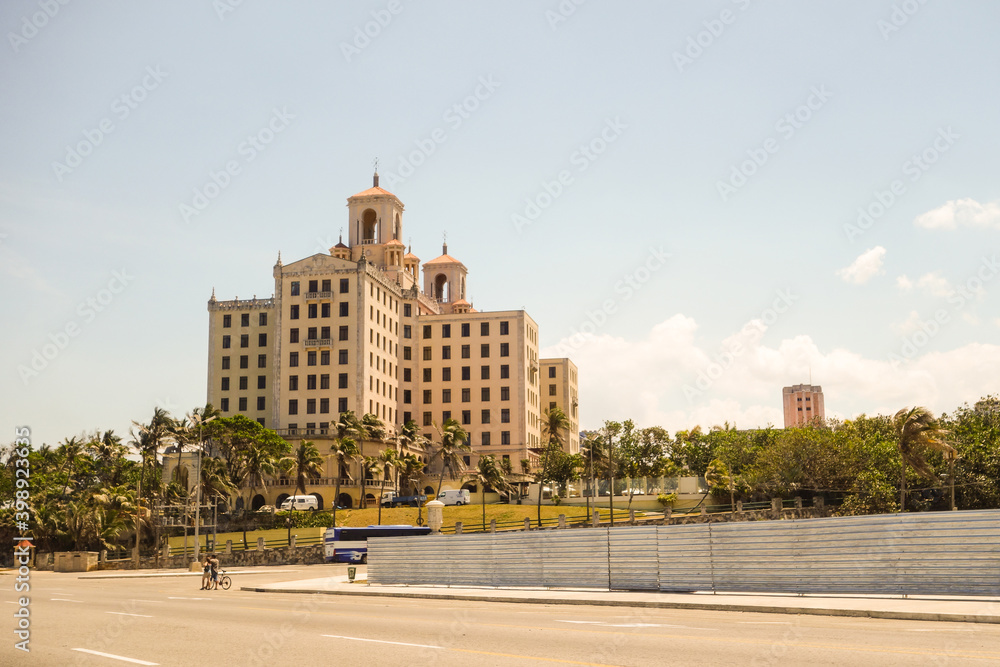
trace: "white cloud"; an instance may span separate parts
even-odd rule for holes
[[[940,207],[920,215],[913,221],[916,226],[931,229],[955,229],[960,226],[975,227],[1000,228],[1000,202],[990,202],[982,204],[970,198],[952,200]]]
[[[567,339],[542,351],[542,356],[571,356],[580,369],[581,428],[596,428],[606,419],[634,419],[639,426],[659,425],[673,432],[699,425],[706,429],[727,422],[743,427],[783,426],[781,387],[810,381],[823,387],[828,416],[850,417],[859,414],[890,414],[907,405],[922,405],[939,414],[996,391],[996,378],[1000,373],[1000,345],[970,343],[949,351],[927,352],[894,367],[888,357],[870,358],[843,348],[822,351],[808,335],[779,341],[775,346],[761,345],[761,337],[736,334],[717,348],[696,343],[694,319],[678,314],[663,322],[635,341],[607,335]],[[698,390],[699,374],[715,378]],[[738,339],[741,346],[736,355],[726,353]],[[696,395],[685,394],[685,387],[694,388]]]
[[[863,284],[875,276],[885,272],[882,269],[886,249],[880,245],[863,252],[851,265],[836,272],[837,276],[850,283],[857,284]]]
[[[908,335],[921,328],[923,322],[917,310],[912,310],[906,320],[900,323],[892,325],[892,329],[897,333],[904,336]]]
[[[948,280],[942,276],[940,271],[935,271],[922,275],[916,283],[917,287],[922,289],[931,295],[937,297],[946,297],[952,293],[954,289]]]
[[[908,291],[912,290],[913,286],[913,282],[905,275],[898,276],[896,280],[896,284],[899,289],[903,291]]]

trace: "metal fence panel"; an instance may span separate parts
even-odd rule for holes
[[[610,575],[609,588],[613,590],[658,590],[658,567],[657,530],[655,526],[648,527],[625,527],[608,530],[608,540]]]

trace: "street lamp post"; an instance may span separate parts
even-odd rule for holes
[[[196,504],[195,521],[194,544],[194,562],[200,561],[200,537],[199,533],[200,529],[201,482],[200,478],[201,472],[202,454],[204,445],[203,438],[203,424],[212,421],[215,417],[204,419],[202,415],[195,415],[191,417],[193,421],[197,421],[199,426],[199,442],[196,478]]]

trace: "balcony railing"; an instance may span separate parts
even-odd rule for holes
[[[307,486],[335,486],[337,481],[335,477],[309,478],[306,483]],[[392,480],[376,480],[370,479],[365,482],[365,488],[394,488],[394,484]],[[268,483],[268,486],[274,488],[285,488],[297,486],[295,479],[280,479]],[[360,480],[343,477],[340,480],[340,487],[356,487],[360,488],[361,484]]]
[[[304,343],[306,347],[332,347],[332,338],[311,338],[309,339],[305,339]]]
[[[318,292],[308,292],[304,295],[306,299],[333,299],[333,291],[320,291]]]
[[[296,428],[294,429],[276,429],[276,433],[280,436],[289,436],[293,437],[306,436],[330,436],[334,435],[331,429],[325,428]]]

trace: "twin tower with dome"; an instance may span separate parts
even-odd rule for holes
[[[475,466],[480,454],[508,460],[518,472],[524,459],[534,468],[540,453],[542,411],[555,406],[564,410],[571,424],[566,450],[579,451],[577,369],[570,359],[539,359],[537,324],[524,310],[478,311],[467,299],[467,267],[444,248],[440,257],[422,264],[402,242],[404,205],[394,194],[380,187],[377,172],[372,187],[348,198],[348,244],[342,240],[328,251],[285,264],[279,259],[273,268],[274,294],[271,298],[220,301],[213,294],[209,302],[208,400],[226,415],[243,414],[293,442],[310,439],[324,455],[336,433],[331,427],[341,413],[374,414],[396,433],[411,418],[428,440],[439,442],[437,427],[449,418],[457,420],[470,435],[471,453],[465,457],[466,466]],[[357,470],[329,470],[311,492],[327,507],[333,500],[329,487],[337,475],[343,476],[339,505],[356,507],[361,493]],[[283,488],[279,485],[254,499],[254,505],[272,504]],[[373,455],[385,445],[365,442],[363,455]]]

